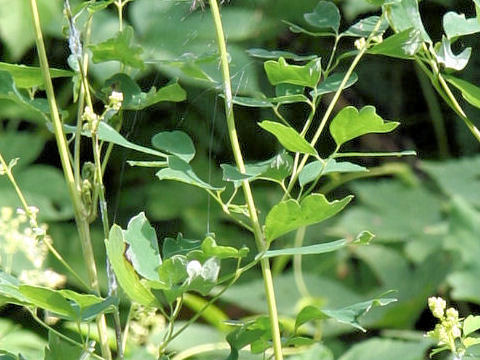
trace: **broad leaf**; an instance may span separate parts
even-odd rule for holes
[[[265,62],[264,65],[265,71],[269,80],[272,85],[277,85],[282,83],[286,83],[314,88],[319,82],[321,75],[321,62],[319,58],[312,60],[308,64],[301,66],[288,64],[284,58],[280,57],[278,61],[270,60]]]
[[[451,84],[461,91],[463,98],[472,105],[480,109],[480,87],[477,86],[469,82],[455,77],[450,75],[444,75],[445,79]]]
[[[359,329],[365,332],[366,331],[358,322],[359,318],[371,310],[372,308],[380,306],[385,306],[398,300],[394,298],[379,298],[359,303],[337,310],[321,309],[315,306],[308,306],[302,309],[297,316],[295,323],[295,328],[297,328],[308,321],[315,320],[319,320],[331,318]]]
[[[335,73],[330,75],[327,79],[323,81],[317,86],[316,91],[314,90],[310,91],[310,94],[313,98],[314,95],[321,95],[329,93],[336,92],[339,88],[345,76],[345,73]],[[357,82],[358,78],[357,73],[352,73],[342,89],[345,89],[353,85]]]
[[[125,241],[129,246],[126,254],[138,274],[147,279],[152,280],[158,280],[158,268],[162,262],[159,250],[157,237],[154,229],[150,224],[142,211],[141,213],[131,219],[128,224],[127,228],[124,232],[124,237]]]
[[[302,187],[309,183],[314,181],[317,177],[332,173],[364,172],[368,172],[368,169],[362,166],[346,161],[342,162],[338,162],[334,159],[330,159],[325,161],[316,160],[307,164],[302,170],[299,176],[299,182]]]
[[[6,71],[11,74],[17,88],[27,88],[40,87],[44,85],[43,76],[40,67],[35,67],[23,65],[19,65],[0,62],[0,71]],[[72,77],[74,72],[58,69],[50,68],[49,71],[51,78],[68,77]]]
[[[388,38],[377,44],[367,51],[368,53],[382,55],[396,58],[407,59],[412,59],[414,55],[418,52],[421,47],[423,42],[419,30],[412,28],[410,28],[403,31],[388,37]]]
[[[437,61],[441,64],[447,69],[457,70],[458,71],[464,69],[468,63],[471,55],[472,49],[470,48],[465,48],[460,54],[456,55],[452,52],[451,46],[451,42],[446,37],[442,37],[442,42],[440,47],[437,51],[436,56]]]
[[[39,307],[69,319],[77,319],[78,315],[75,310],[65,297],[58,291],[52,290],[48,288],[25,285],[21,285],[19,288],[20,293],[30,302],[35,306]]]
[[[357,137],[371,133],[386,133],[395,129],[400,124],[397,122],[385,122],[381,117],[376,114],[375,107],[371,106],[365,106],[359,112],[356,108],[349,106],[342,109],[335,117],[332,121],[329,128],[330,132],[338,147],[347,142]]]
[[[145,306],[151,307],[159,305],[157,300],[150,290],[139,279],[132,265],[127,260],[125,257],[125,243],[123,230],[117,225],[113,225],[109,234],[109,239],[105,242],[108,258],[116,275],[118,282],[129,298]]]
[[[68,358],[73,359],[82,359],[83,352],[82,348],[71,344],[62,339],[51,331],[49,331],[48,336],[48,345],[45,350],[45,355],[44,360],[64,360],[68,353]],[[90,359],[90,355],[89,357],[88,354],[86,359]]]
[[[354,196],[348,196],[340,200],[329,202],[323,194],[312,194],[303,199],[300,203],[293,199],[283,201],[274,206],[269,212],[266,218],[265,225],[265,234],[267,242],[270,242],[276,238],[300,227],[315,224],[327,219],[341,211],[351,200]]]
[[[175,131],[167,132],[169,131],[156,134],[152,139],[152,145],[156,148],[160,150],[176,156],[181,159],[188,163],[194,158],[195,154],[195,148],[193,142],[189,136],[185,133],[181,131]]]
[[[158,103],[167,101],[178,102],[186,100],[186,91],[176,82],[172,82],[157,90],[154,86],[147,92],[142,92],[140,88],[135,81],[130,78],[127,74],[119,73],[114,75],[105,81],[105,85],[103,91],[106,96],[109,96],[112,89],[118,92],[122,92],[123,96],[122,108],[126,110],[141,110]]]
[[[361,37],[367,38],[372,34],[380,18],[379,16],[370,16],[361,20],[349,27],[346,31],[341,34],[342,36]],[[377,31],[374,35],[381,35],[387,30],[389,25],[387,19],[383,19]]]
[[[318,57],[315,55],[298,55],[287,51],[273,50],[269,50],[258,48],[247,49],[247,52],[250,56],[263,59],[278,59],[281,57],[285,59],[290,59],[296,61],[301,61],[312,60]]]
[[[216,191],[220,191],[224,188],[215,187],[207,183],[202,180],[196,175],[191,167],[188,163],[177,157],[172,155],[168,157],[168,168],[157,171],[156,176],[161,180],[172,180],[181,182],[196,186],[207,190]]]
[[[443,17],[443,26],[447,39],[451,40],[459,37],[480,32],[480,24],[477,18],[472,18],[466,19],[464,14],[458,14],[454,12],[447,12]]]
[[[144,69],[144,63],[141,57],[143,50],[141,46],[135,44],[134,39],[134,31],[131,26],[127,26],[123,31],[118,32],[115,37],[109,39],[101,43],[89,46],[89,47],[93,54],[92,61],[96,63],[111,61],[119,61],[125,65],[140,69]]]
[[[304,17],[307,23],[317,28],[322,29],[330,29],[337,33],[339,29],[341,17],[340,18],[340,13],[337,7],[334,3],[325,1],[320,1],[315,8],[313,12],[304,14]]]
[[[172,238],[165,238],[163,242],[162,251],[163,257],[166,259],[171,257],[175,255],[185,255],[192,250],[196,250],[201,248],[202,240],[193,240],[184,238],[180,232],[176,239]]]
[[[463,332],[464,336],[467,336],[472,333],[480,329],[480,316],[476,316],[470,315],[464,320],[463,325]]]
[[[236,258],[240,258],[244,257],[249,253],[249,249],[245,247],[239,250],[233,247],[227,246],[221,246],[217,245],[215,239],[209,236],[203,240],[201,247],[204,256],[209,257],[215,257],[219,259]]]
[[[384,5],[384,11],[386,12],[387,18],[392,28],[396,33],[412,28],[420,32],[420,36],[423,41],[431,43],[431,39],[425,30],[420,14],[418,4],[418,0],[400,0],[392,2],[388,4]]]
[[[353,346],[338,359],[341,360],[414,360],[424,359],[427,349],[431,347],[433,344],[429,339],[422,339],[418,341],[409,341],[398,339],[371,338]]]
[[[317,151],[294,129],[285,125],[276,122],[265,120],[258,125],[275,136],[285,149],[294,152],[306,153],[311,155],[318,156]]]

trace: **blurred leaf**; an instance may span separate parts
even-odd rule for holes
[[[422,40],[420,32],[416,29],[410,28],[390,36],[381,42],[377,44],[367,51],[368,53],[382,55],[396,58],[407,59],[412,59],[415,54],[419,51],[422,45]]]
[[[340,212],[351,200],[354,196],[348,196],[340,200],[329,202],[323,194],[313,194],[304,198],[300,203],[293,199],[283,201],[274,206],[269,212],[266,218],[265,225],[265,233],[266,239],[269,243],[276,238],[300,227],[318,223]]]
[[[272,85],[277,85],[282,83],[286,83],[314,88],[320,80],[321,74],[321,62],[319,57],[302,66],[298,65],[289,65],[284,58],[280,57],[278,61],[270,60],[266,61],[264,64],[265,71],[269,80]]]
[[[442,42],[440,47],[437,51],[436,56],[437,61],[441,64],[443,64],[446,69],[450,69],[459,71],[465,68],[470,58],[472,49],[470,48],[465,48],[460,54],[456,55],[452,53],[451,46],[451,42],[446,37],[442,37]]]
[[[334,241],[326,243],[294,248],[288,248],[277,250],[270,250],[265,252],[261,257],[263,258],[267,258],[285,255],[308,255],[321,254],[335,251],[344,247],[348,244],[348,240],[342,239],[340,240]]]
[[[51,331],[49,331],[48,339],[49,338],[47,349],[46,347],[45,352],[45,356],[44,360],[61,360],[65,359],[65,355],[68,354],[68,357],[73,360],[74,359],[76,360],[81,358],[83,352],[82,348],[71,344],[62,339]],[[90,358],[88,355],[86,359]]]
[[[70,303],[62,296],[60,292],[48,288],[25,285],[20,285],[19,290],[24,297],[35,306],[36,306],[69,319],[77,319],[78,315]]]
[[[127,75],[123,73],[119,73],[114,75],[105,81],[104,93],[108,96],[113,89],[118,92],[122,92],[124,99],[122,103],[122,108],[126,110],[141,110],[158,103],[167,101],[178,102],[186,100],[186,91],[176,82],[172,82],[157,90],[154,86],[147,92],[142,92],[139,86]]]
[[[474,332],[480,329],[480,316],[476,316],[470,315],[466,317],[463,323],[463,332],[464,336],[467,336],[473,332]]]
[[[461,91],[463,97],[467,102],[476,107],[480,109],[480,87],[477,86],[469,82],[455,77],[450,75],[443,75],[448,82]]]
[[[477,18],[472,18],[466,19],[464,14],[459,14],[450,11],[446,13],[443,17],[443,26],[447,39],[451,40],[461,36],[472,34],[480,32],[480,24]]]
[[[380,18],[379,16],[371,16],[360,20],[356,23],[352,25],[345,31],[341,34],[342,36],[361,37],[367,38],[372,34]],[[376,36],[383,34],[387,30],[389,26],[388,22],[384,17],[375,35]]]
[[[322,29],[326,29],[326,28],[334,30],[335,33],[338,33],[341,18],[340,13],[337,7],[334,3],[325,1],[320,1],[315,8],[312,13],[305,13],[304,17],[307,23],[317,28]]]
[[[265,342],[267,347],[270,347],[267,341],[271,339],[271,331],[268,317],[259,317],[256,319],[246,323],[231,332],[227,335],[226,339],[231,349],[230,353],[226,360],[235,360],[239,359],[239,351],[247,345],[251,345],[251,349],[252,353],[264,352],[264,346],[258,349],[258,345],[263,345]]]
[[[128,296],[132,300],[149,307],[158,306],[158,302],[148,287],[145,286],[139,279],[133,267],[125,258],[125,243],[123,230],[117,225],[113,225],[110,230],[109,237],[105,242],[108,258],[117,277],[119,283],[123,290]]]
[[[474,268],[469,270],[459,271],[454,272],[448,276],[447,281],[448,285],[452,288],[451,295],[452,299],[471,302],[476,304],[480,304],[480,296],[478,292],[478,289],[480,285],[480,269]]]
[[[184,161],[188,163],[194,158],[195,154],[195,147],[190,137],[185,133],[181,131],[168,131],[164,132],[158,133],[152,137],[152,145],[156,148],[160,150],[171,154],[176,156]]]
[[[0,321],[0,334],[3,334],[0,338],[0,348],[5,351],[10,353],[17,354],[21,353],[24,357],[17,360],[29,359],[33,360],[38,359],[43,359],[46,342],[43,338],[31,330],[23,329],[18,323],[14,323],[7,319],[3,318]]]
[[[130,219],[127,228],[124,232],[124,236],[125,242],[129,245],[126,254],[138,274],[147,279],[152,280],[159,280],[158,273],[158,267],[161,265],[162,261],[159,250],[157,237],[154,229],[150,224],[146,217],[144,212],[141,213]]]
[[[320,359],[325,360],[334,360],[333,354],[332,353],[328,348],[321,344],[315,344],[310,348],[306,351],[299,355],[293,356],[294,357],[289,357],[289,360],[316,360]]]
[[[317,86],[316,91],[314,90],[310,91],[310,95],[313,96],[317,95],[317,96],[329,93],[335,92],[339,89],[345,75],[344,73],[334,73],[329,75],[327,79],[323,81]],[[353,72],[350,76],[345,85],[343,89],[350,87],[356,83],[358,79],[357,74]]]
[[[131,26],[127,26],[123,30],[118,32],[116,36],[98,44],[90,45],[89,48],[92,52],[92,62],[97,63],[111,61],[119,61],[126,66],[129,66],[140,69],[144,69],[144,63],[141,57],[144,48],[134,43],[134,31]]]
[[[379,116],[376,113],[375,107],[371,106],[365,106],[359,112],[356,108],[349,106],[342,109],[335,117],[332,121],[329,128],[330,132],[338,147],[352,139],[370,133],[385,133],[393,130],[400,124],[397,122],[386,122]]]
[[[337,321],[347,324],[363,331],[367,331],[358,323],[359,318],[375,307],[385,306],[398,300],[394,298],[378,298],[375,299],[355,304],[341,309],[335,310],[321,309],[315,306],[308,306],[302,309],[296,318],[295,324],[295,328],[297,328],[303,324],[312,320],[321,320],[331,318],[335,319]]]
[[[263,59],[278,59],[281,57],[285,59],[290,59],[296,61],[301,61],[312,60],[318,57],[315,55],[298,55],[291,52],[286,51],[274,50],[268,50],[260,48],[254,48],[246,50],[250,56]]]
[[[368,169],[362,166],[346,161],[342,162],[338,162],[334,159],[329,159],[325,161],[316,160],[309,163],[304,167],[300,173],[299,178],[300,186],[304,187],[307,184],[314,181],[317,177],[332,173],[364,172],[368,172]]]
[[[200,249],[202,242],[201,240],[197,240],[185,239],[181,233],[179,233],[176,239],[166,237],[163,242],[162,253],[165,259],[169,258],[175,255],[185,255],[189,252],[193,250]]]
[[[431,39],[425,30],[421,17],[418,5],[418,0],[397,0],[391,1],[384,5],[384,10],[386,13],[387,18],[393,30],[398,33],[408,29],[413,28],[420,32],[420,38],[425,42],[431,43]]]
[[[341,360],[382,360],[386,359],[393,360],[424,360],[427,349],[433,345],[429,340],[415,341],[409,341],[390,339],[372,338],[353,346],[338,359]]]
[[[196,186],[207,190],[216,191],[220,191],[224,189],[222,188],[213,186],[207,183],[202,180],[194,173],[192,168],[188,163],[177,157],[172,155],[173,156],[168,156],[168,168],[157,171],[156,176],[161,180],[172,180],[181,182]]]
[[[276,122],[266,120],[259,123],[260,127],[274,135],[286,150],[293,152],[298,152],[318,156],[317,152],[296,130],[291,127],[286,126],[277,122]]]
[[[7,163],[11,160],[18,157],[20,158],[14,170],[16,172],[21,168],[32,163],[35,159],[36,160],[42,151],[45,143],[45,139],[37,134],[32,132],[22,131],[6,131],[1,133],[0,134],[0,152]]]
[[[17,88],[30,88],[43,86],[43,82],[44,84],[42,73],[40,68],[31,66],[11,64],[3,62],[0,62],[0,71],[6,71],[11,74]],[[59,69],[50,68],[49,71],[51,78],[66,77],[71,77],[75,74],[73,72]]]

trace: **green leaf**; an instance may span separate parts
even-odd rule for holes
[[[329,202],[323,194],[313,194],[304,198],[300,203],[293,199],[283,201],[274,206],[269,212],[266,218],[265,225],[265,234],[267,242],[270,242],[276,238],[300,227],[315,224],[327,219],[341,211],[351,200],[354,196],[348,196],[340,200]]]
[[[134,39],[134,31],[131,26],[127,26],[124,30],[117,33],[116,36],[98,44],[88,46],[93,53],[92,62],[97,63],[111,61],[119,61],[125,65],[140,69],[144,69],[144,63],[141,57],[143,50],[141,46],[135,44]]]
[[[359,318],[368,312],[374,307],[385,306],[398,300],[394,298],[379,298],[359,303],[340,309],[333,310],[325,309],[321,309],[315,306],[308,306],[302,309],[296,318],[295,325],[296,329],[307,322],[313,320],[321,320],[331,318],[339,322],[347,324],[363,331],[367,331],[358,323]]]
[[[347,352],[342,355],[338,360],[411,360],[417,360],[424,359],[427,349],[432,346],[432,342],[427,340],[422,339],[421,341],[408,341],[397,339],[372,338],[361,342],[349,348]]]
[[[122,73],[118,73],[106,80],[103,91],[106,96],[109,96],[112,89],[119,92],[122,92],[123,96],[122,108],[126,110],[141,110],[158,103],[167,101],[178,102],[186,100],[186,91],[176,82],[172,82],[157,90],[154,86],[147,92],[142,92],[140,88],[135,81],[130,78],[127,74]]]
[[[395,129],[400,124],[397,122],[385,122],[381,117],[376,114],[375,107],[371,106],[365,106],[359,112],[356,108],[349,106],[342,109],[335,117],[332,121],[329,128],[330,132],[338,147],[347,142],[357,137],[371,133],[386,133]]]
[[[19,65],[0,62],[0,71],[6,71],[11,74],[17,88],[30,88],[43,86],[43,76],[40,67],[35,67],[23,65]],[[75,74],[73,72],[59,69],[50,68],[49,71],[52,78],[67,77],[71,77]]]
[[[20,285],[19,288],[20,293],[30,302],[34,305],[69,319],[77,319],[78,315],[70,303],[62,296],[60,292],[48,288],[25,285]]]
[[[292,128],[276,122],[266,120],[259,123],[259,126],[274,135],[284,148],[290,151],[304,153],[316,156],[318,156],[317,152],[296,130]]]
[[[345,77],[345,73],[335,73],[330,75],[327,79],[323,81],[317,86],[316,91],[312,90],[310,93],[311,96],[317,95],[317,96],[329,93],[336,92],[339,88],[344,77]],[[357,73],[352,73],[349,78],[345,84],[344,89],[350,87],[356,83],[358,79]]]
[[[461,36],[469,35],[475,33],[480,32],[480,24],[477,18],[472,18],[466,19],[465,14],[459,14],[450,11],[446,13],[443,17],[443,26],[446,36],[449,40],[457,38]]]
[[[124,237],[125,241],[129,246],[126,254],[138,274],[147,279],[152,280],[158,280],[158,268],[162,262],[159,250],[157,237],[154,229],[145,216],[144,212],[142,212],[131,219],[128,224],[127,228],[124,232]]]
[[[180,232],[175,239],[168,237],[164,239],[162,249],[162,254],[165,259],[169,258],[175,255],[185,255],[192,250],[196,250],[201,248],[202,240],[193,240],[184,238]]]
[[[108,258],[117,277],[119,284],[130,299],[148,307],[159,306],[159,303],[148,287],[145,286],[139,279],[132,265],[127,260],[125,257],[125,243],[123,230],[117,225],[113,225],[110,230],[109,237],[105,242]]]
[[[265,62],[264,65],[265,71],[269,80],[272,85],[277,85],[282,83],[286,83],[314,88],[319,82],[321,75],[321,63],[320,58],[314,59],[307,64],[302,66],[288,64],[284,58],[280,57],[278,61],[270,60]]]
[[[418,4],[418,0],[401,0],[393,2],[384,5],[384,11],[393,30],[398,33],[408,29],[413,28],[420,32],[420,38],[425,42],[431,43],[431,39],[425,30],[420,14]]]
[[[274,50],[269,50],[258,48],[247,49],[247,52],[250,56],[263,59],[278,59],[281,57],[285,59],[290,59],[296,61],[303,61],[312,60],[318,57],[315,55],[298,55],[291,52],[286,51]]]
[[[256,98],[237,96],[233,96],[233,103],[241,106],[250,107],[257,107],[261,108],[274,107],[275,104],[288,104],[302,102],[306,103],[310,101],[305,95],[301,94],[290,94],[288,95],[284,95],[271,98]]]
[[[477,86],[469,82],[455,77],[450,75],[443,75],[446,80],[451,84],[461,91],[463,98],[472,105],[480,109],[480,87]]]
[[[396,58],[407,59],[412,59],[415,54],[419,51],[422,45],[422,39],[418,30],[413,28],[410,28],[403,31],[388,37],[388,38],[377,44],[367,51],[368,53],[382,55]]]
[[[312,346],[306,351],[299,355],[293,356],[294,357],[289,357],[289,360],[315,360],[319,359],[326,360],[334,360],[334,357],[332,353],[327,347],[322,344],[317,343]]]
[[[201,248],[203,252],[206,257],[215,257],[219,259],[236,258],[240,258],[244,257],[248,254],[249,250],[248,248],[237,249],[233,247],[225,246],[218,246],[214,238],[209,236],[204,239],[202,243]]]
[[[188,163],[194,158],[195,154],[195,148],[193,142],[189,136],[185,133],[181,131],[168,131],[156,134],[152,139],[152,145],[156,148],[160,150],[176,156],[181,159]]]
[[[460,54],[456,55],[452,52],[451,46],[451,42],[446,37],[442,37],[442,41],[441,45],[436,54],[436,58],[439,63],[443,65],[446,69],[450,69],[459,71],[465,68],[470,58],[472,50],[470,47],[464,49]]]
[[[317,28],[322,29],[332,29],[336,33],[338,33],[341,18],[340,13],[337,7],[334,3],[325,1],[320,1],[315,8],[313,12],[304,14],[304,17],[307,23]]]
[[[466,336],[480,329],[480,316],[469,315],[464,321],[463,324],[463,332],[464,336]]]
[[[361,37],[367,38],[372,34],[380,18],[379,16],[370,16],[361,20],[349,27],[346,31],[341,34],[342,36]],[[382,34],[388,29],[389,25],[387,20],[383,19],[381,23],[379,28],[375,34],[377,36]]]
[[[328,159],[327,161],[323,161],[317,160],[309,163],[304,167],[300,173],[299,178],[299,182],[302,187],[309,183],[314,181],[317,177],[332,173],[364,172],[368,172],[368,169],[364,167],[347,161],[343,162],[338,162],[334,159]]]
[[[220,191],[224,188],[215,187],[207,183],[202,180],[194,173],[192,168],[188,163],[177,157],[172,155],[168,157],[168,168],[157,171],[156,176],[161,180],[172,180],[181,182],[196,186],[207,190],[216,191]]]
[[[44,360],[61,360],[65,359],[67,353],[69,359],[81,359],[83,352],[82,348],[71,344],[62,339],[51,331],[49,331],[48,336],[48,345],[45,350],[45,355]],[[87,356],[87,360],[91,357]]]

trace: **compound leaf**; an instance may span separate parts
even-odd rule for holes
[[[291,65],[286,62],[285,58],[281,57],[277,61],[271,60],[265,62],[264,66],[268,79],[272,85],[277,85],[282,83],[286,83],[314,88],[319,82],[321,75],[321,62],[319,57],[302,66],[298,65]]]

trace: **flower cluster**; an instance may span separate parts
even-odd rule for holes
[[[163,316],[157,313],[157,310],[153,308],[149,308],[135,303],[132,306],[132,319],[130,322],[130,333],[129,338],[135,343],[139,345],[146,345],[147,350],[153,354],[155,354],[158,349],[158,344],[154,344],[150,341],[150,335],[155,328],[165,328],[165,320]]]

